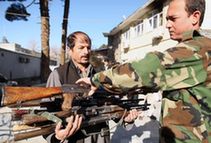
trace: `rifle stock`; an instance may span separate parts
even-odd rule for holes
[[[30,87],[4,86],[2,89],[2,96],[0,100],[1,100],[1,104],[0,106],[5,106],[17,103],[21,103],[27,101],[28,101],[45,98],[50,97],[64,93],[81,93],[88,92],[89,90],[88,88],[82,87],[78,85],[74,84],[69,84],[71,85],[64,85],[60,87]]]
[[[18,87],[8,86],[4,86],[3,88],[3,92],[2,97],[1,106],[4,106],[16,103],[20,103],[26,101],[34,100],[44,98],[50,97],[54,95],[57,95],[63,93],[62,89],[59,87],[51,87],[47,88],[43,87]]]

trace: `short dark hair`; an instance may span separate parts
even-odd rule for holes
[[[75,42],[77,38],[78,35],[83,35],[84,40],[90,44],[91,47],[91,40],[89,36],[85,33],[81,31],[77,31],[72,33],[67,37],[67,46],[71,49],[75,46]]]
[[[196,11],[200,11],[201,15],[199,23],[199,25],[200,27],[202,23],[204,18],[205,8],[205,3],[206,5],[205,0],[187,0],[185,1],[186,3],[186,7],[185,9],[190,16],[192,14]]]

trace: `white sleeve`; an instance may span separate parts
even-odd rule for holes
[[[57,70],[53,70],[50,74],[47,81],[46,86],[46,87],[50,87],[61,86],[61,83],[59,79],[59,75]]]

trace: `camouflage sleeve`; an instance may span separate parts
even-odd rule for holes
[[[100,86],[107,90],[119,93],[127,91],[131,89],[138,88],[142,88],[146,87],[150,89],[154,89],[169,90],[189,87],[200,83],[206,81],[206,72],[203,67],[202,56],[198,54],[197,50],[189,48],[189,47],[183,45],[181,46],[175,47],[168,50],[163,53],[158,52],[148,53],[143,59],[120,65],[114,68],[95,74],[91,80],[96,86]]]

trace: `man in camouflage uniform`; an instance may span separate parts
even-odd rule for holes
[[[110,91],[118,93],[125,92],[138,88],[140,88],[146,92],[151,92],[159,90],[163,92],[162,114],[161,125],[161,142],[172,143],[172,142],[203,143],[211,142],[211,39],[201,36],[198,31],[203,20],[205,8],[205,0],[171,0],[167,13],[167,27],[169,31],[171,39],[178,41],[178,45],[169,49],[162,53],[158,52],[152,52],[147,54],[144,59],[139,60],[124,64],[103,72],[98,73],[93,76],[90,81],[88,78],[77,81],[78,83],[85,82],[92,85],[90,93],[93,93],[98,87],[102,87]]]

